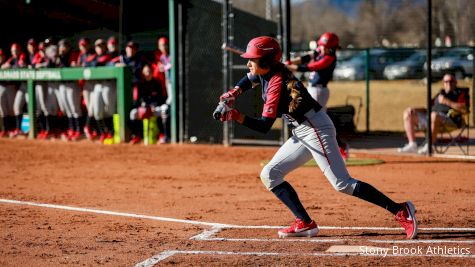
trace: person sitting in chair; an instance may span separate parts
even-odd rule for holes
[[[433,100],[433,103],[431,115],[431,127],[432,137],[431,144],[434,144],[441,126],[446,126],[450,128],[457,128],[461,126],[462,120],[460,113],[466,113],[468,108],[469,96],[467,91],[457,87],[457,82],[455,76],[452,74],[445,74],[443,77],[443,87]],[[427,129],[427,109],[423,108],[408,107],[404,112],[403,116],[405,132],[409,142],[403,147],[398,149],[398,152],[407,153],[415,153],[424,154],[428,153],[428,144],[426,143],[422,146],[419,149],[416,142],[415,131]],[[458,112],[458,114],[454,115],[454,110]]]

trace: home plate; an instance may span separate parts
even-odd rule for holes
[[[370,246],[358,246],[340,245],[333,245],[324,252],[337,253],[364,253],[368,251],[382,251],[386,250],[386,248]]]

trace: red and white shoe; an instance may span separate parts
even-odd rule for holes
[[[93,141],[97,136],[97,132],[92,130],[87,126],[85,126],[84,129],[84,133],[87,139],[91,141]]]
[[[51,133],[49,131],[43,130],[45,131],[40,132],[40,134],[38,134],[37,139],[44,140],[49,139],[47,138],[51,137]]]
[[[79,131],[74,131],[72,135],[70,136],[70,140],[75,141],[79,140],[81,137],[81,132]]]
[[[141,142],[142,140],[143,139],[137,136],[133,137],[129,142],[129,144],[137,144]]]
[[[112,134],[108,132],[101,134],[99,139],[100,143],[105,143],[103,142],[107,139],[109,139],[113,138]]]
[[[416,210],[412,202],[408,201],[404,203],[403,202],[403,207],[395,216],[395,220],[399,222],[399,223],[405,230],[407,235],[407,239],[414,239],[417,235],[418,229],[418,225],[417,220],[415,215],[416,211]]]
[[[66,133],[67,133],[67,136],[71,139],[74,134],[74,130],[70,129],[68,129]]]
[[[302,220],[298,218],[297,217],[295,221],[290,227],[279,230],[278,233],[279,238],[296,237],[313,237],[317,235],[319,231],[318,227],[313,219],[310,223],[306,223]]]
[[[6,132],[2,130],[1,132],[0,130],[0,138],[4,137],[6,134]]]
[[[10,138],[14,138],[18,136],[23,134],[21,130],[17,128],[12,131],[10,131],[9,136]]]
[[[166,144],[167,142],[167,136],[166,138],[165,134],[161,133],[159,135],[159,144]]]

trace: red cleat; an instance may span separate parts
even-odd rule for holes
[[[159,136],[159,142],[160,144],[164,144],[167,143],[167,139],[165,135],[166,134],[160,133]]]
[[[50,136],[51,138],[51,134],[50,132],[45,130],[45,131],[40,132],[40,133],[37,137],[38,139],[45,140],[49,138]]]
[[[70,136],[70,140],[75,141],[79,140],[81,138],[81,134],[80,131],[74,131],[72,135]]]
[[[0,138],[3,138],[6,134],[6,132],[4,131],[0,131]]]
[[[101,134],[99,140],[101,143],[105,143],[103,142],[107,139],[113,138],[112,134],[108,132]]]
[[[310,223],[306,223],[302,220],[298,218],[297,217],[295,221],[290,227],[279,230],[278,233],[279,238],[296,237],[313,237],[317,235],[319,231],[318,227],[313,219]]]
[[[140,137],[136,136],[132,138],[129,142],[129,144],[136,144],[140,143],[142,139]]]
[[[85,127],[84,128],[84,134],[85,134],[87,139],[91,141],[95,139],[97,136],[97,132],[93,131],[87,126]]]
[[[413,239],[417,236],[418,228],[417,220],[415,215],[416,211],[416,210],[412,202],[408,201],[409,202],[402,203],[403,207],[395,216],[395,220],[399,222],[399,223],[405,230],[407,235],[407,239]]]
[[[15,129],[9,133],[9,137],[12,138],[14,138],[22,134],[22,131],[19,129],[17,128]]]
[[[67,135],[70,139],[74,134],[74,131],[72,129],[68,129],[67,131]]]

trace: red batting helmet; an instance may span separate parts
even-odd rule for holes
[[[323,46],[326,48],[340,48],[339,43],[339,39],[337,35],[331,32],[325,32],[325,33],[321,35],[317,43],[318,43],[319,46]]]
[[[279,62],[282,56],[282,52],[279,43],[273,38],[266,36],[261,36],[251,40],[248,44],[247,48],[245,53],[241,55],[241,57],[249,59],[257,58],[261,58],[265,56],[273,56],[274,62]]]

